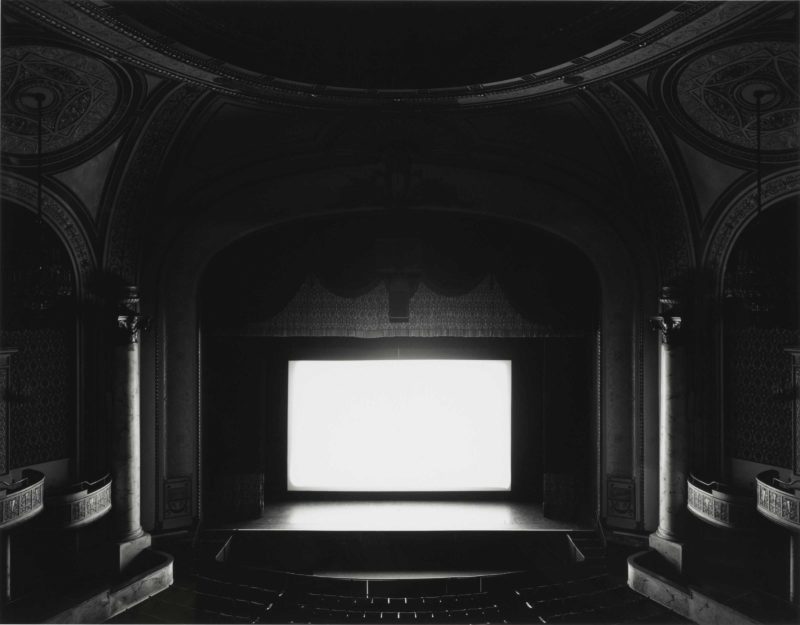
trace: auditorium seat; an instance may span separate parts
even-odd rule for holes
[[[683,622],[680,617],[629,589],[624,576],[626,552],[603,554],[609,565],[598,572],[599,556],[593,562],[567,562],[561,567],[550,567],[472,577],[446,578],[375,579],[371,581],[251,568],[230,564],[213,557],[209,549],[201,557],[183,559],[184,564],[176,570],[176,583],[166,591],[112,620],[116,623],[331,623],[646,623]]]

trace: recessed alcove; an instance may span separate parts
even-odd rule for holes
[[[542,232],[477,217],[394,213],[319,220],[275,228],[248,237],[220,253],[208,267],[201,285],[203,466],[202,496],[207,525],[289,530],[288,519],[310,515],[311,505],[328,503],[315,509],[317,530],[326,526],[325,509],[333,515],[328,526],[346,530],[344,502],[356,505],[429,502],[431,511],[440,503],[462,504],[489,520],[495,505],[505,520],[480,529],[551,529],[547,517],[568,521],[564,527],[578,527],[590,520],[596,505],[594,444],[593,369],[598,303],[596,277],[588,260],[574,247]],[[406,487],[367,480],[369,487],[292,488],[288,478],[289,380],[290,363],[390,364],[396,361],[422,364],[507,363],[509,411],[505,444],[510,477],[507,488],[465,483],[455,487]],[[450,463],[446,443],[464,432],[438,433],[442,440],[427,446],[426,427],[417,420],[417,429],[401,439],[411,463],[417,448],[438,449],[440,463]],[[380,458],[380,448],[400,444],[400,437],[370,425],[371,435],[359,443],[373,448],[366,457]],[[400,320],[390,318],[396,283],[401,282],[407,317]],[[443,530],[441,519],[403,528],[399,507],[394,529]],[[363,516],[353,512],[353,530],[363,529]],[[392,457],[402,459],[405,454],[392,450]],[[438,405],[454,403],[437,398]],[[361,470],[372,470],[366,460]]]

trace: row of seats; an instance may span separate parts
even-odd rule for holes
[[[401,580],[397,585],[390,583],[366,585],[363,580],[349,580],[243,568],[216,562],[195,572],[196,597],[195,608],[198,622],[236,623],[542,623],[566,623],[647,622],[647,618],[664,618],[663,610],[649,611],[648,602],[628,588],[622,580],[611,578],[606,571],[598,572],[596,567],[566,567],[545,571],[524,571],[481,578],[480,592],[459,592],[463,585],[453,584],[454,592],[431,594],[433,580]],[[438,589],[448,587],[439,580]]]
[[[605,621],[605,617],[617,620],[628,605],[641,602],[642,598],[628,589],[624,583],[614,582],[605,575],[588,577],[503,591],[497,590],[483,592],[432,596],[360,596],[311,592],[300,589],[269,587],[241,582],[241,570],[238,570],[239,582],[233,582],[220,575],[196,575],[197,608],[219,622],[245,622],[254,623],[285,622],[289,623],[390,622],[404,623],[417,622],[570,622]]]
[[[368,597],[346,596],[312,593],[304,593],[307,602],[319,607],[351,610],[356,609],[375,611],[425,611],[449,609],[460,609],[485,607],[494,603],[487,592],[478,593],[442,595],[434,596],[414,596],[394,597],[374,596]]]

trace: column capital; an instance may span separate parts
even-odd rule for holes
[[[137,313],[132,314],[119,314],[117,317],[117,328],[121,343],[134,344],[139,342],[140,332],[149,330],[149,318]]]
[[[662,344],[671,345],[676,344],[681,338],[683,334],[682,317],[673,315],[661,315],[657,316],[653,316],[649,318],[651,329],[659,332]]]
[[[150,318],[139,313],[139,297],[137,286],[128,285],[120,289],[117,301],[117,313],[115,326],[119,343],[124,344],[134,344],[139,342],[140,333],[149,329]]]

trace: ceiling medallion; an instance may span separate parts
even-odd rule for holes
[[[797,70],[798,62],[797,46],[793,43],[780,41],[740,43],[713,50],[695,58],[681,70],[676,82],[677,98],[684,112],[692,122],[713,136],[741,149],[757,150],[757,93],[765,93],[761,99],[761,149],[766,152],[777,152],[796,149],[800,144],[800,105]]]
[[[33,156],[37,151],[38,121],[38,100],[42,100],[42,153],[54,152],[78,143],[103,125],[111,116],[116,105],[119,88],[111,70],[100,61],[86,55],[67,49],[29,45],[2,49],[2,115],[0,119],[3,136],[3,152]]]

